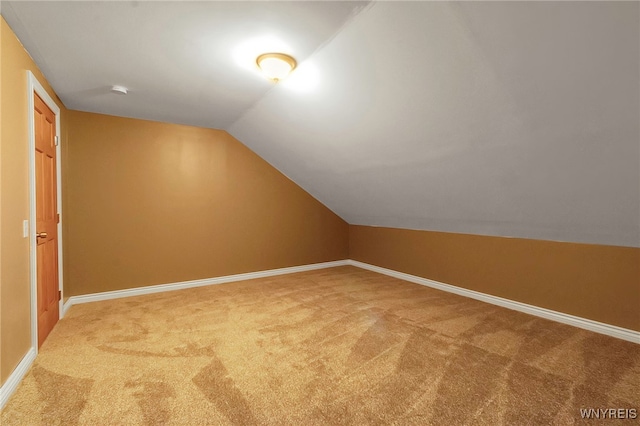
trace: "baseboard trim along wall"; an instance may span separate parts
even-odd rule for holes
[[[0,388],[0,410],[3,409],[9,398],[14,392],[26,374],[37,355],[36,350],[32,346],[6,381]]]
[[[640,332],[619,327],[583,318],[547,309],[467,289],[416,276],[377,266],[349,259],[348,264],[403,280],[478,300],[510,309],[595,332],[635,343],[640,345]]]
[[[196,280],[134,288],[130,289],[98,293],[71,297],[64,303],[60,318],[64,317],[69,308],[76,304],[107,300],[184,289],[253,279],[335,267],[349,265],[349,260],[336,261],[304,265],[218,277],[214,278]],[[36,348],[31,347],[6,381],[0,388],[0,410],[3,408],[22,380],[31,366],[37,355]]]
[[[339,266],[350,265],[414,283],[426,286],[532,315],[621,339],[635,343],[640,344],[640,332],[611,325],[507,299],[408,274],[354,260],[335,261],[269,270],[197,280],[151,286],[70,297],[64,305],[62,316],[72,305],[83,303],[169,291],[267,277]]]
[[[335,261],[269,270],[205,279],[158,285],[70,297],[64,305],[61,317],[65,314],[72,305],[176,290],[234,282],[334,267],[349,265],[414,283],[466,297],[562,323],[635,343],[640,345],[640,332],[610,325],[587,319],[494,296],[416,276],[377,266],[353,260]],[[32,346],[0,389],[0,410],[4,407],[9,398],[14,392],[36,358],[37,351]]]
[[[72,305],[91,302],[107,300],[176,290],[241,281],[314,270],[349,265],[349,260],[336,261],[297,266],[261,271],[204,279],[156,285],[142,287],[76,296],[72,296],[64,303],[61,317],[65,315],[68,310]]]

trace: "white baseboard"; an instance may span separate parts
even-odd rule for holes
[[[336,261],[269,270],[190,281],[150,286],[70,297],[64,305],[62,314],[63,316],[72,305],[83,303],[177,290],[280,275],[334,267],[350,265],[429,287],[482,301],[488,303],[540,317],[635,343],[640,344],[640,332],[611,325],[588,319],[487,294],[396,271],[353,260]]]
[[[349,265],[349,260],[336,261],[312,264],[254,272],[213,278],[150,286],[70,297],[64,304],[60,317],[64,317],[70,307],[76,304],[99,301],[169,291],[247,280],[314,270]],[[21,361],[2,387],[0,387],[0,409],[2,409],[21,381],[35,359],[37,353],[34,348],[30,348]]]
[[[12,394],[13,394],[24,377],[31,366],[36,357],[36,350],[32,347],[24,356],[18,365],[6,381],[0,388],[0,410],[2,410]]]
[[[619,327],[527,304],[467,289],[361,262],[353,260],[342,260],[340,261],[328,262],[262,271],[205,279],[158,285],[70,297],[64,305],[62,314],[63,316],[72,305],[83,303],[183,289],[280,275],[346,265],[350,265],[440,290],[471,298],[521,312],[595,332],[640,344],[640,332]]]
[[[335,261],[297,266],[247,273],[189,281],[157,285],[105,292],[76,296],[71,296],[64,305],[62,315],[63,316],[72,305],[91,302],[134,296],[199,287],[267,277],[294,273],[348,265],[348,260]]]
[[[347,264],[400,279],[444,291],[471,298],[521,312],[584,329],[598,333],[640,344],[640,332],[611,325],[563,313],[483,293],[466,289],[424,278],[365,263],[353,260],[349,260]]]
[[[72,305],[76,304],[120,298],[225,283],[294,273],[341,266],[350,265],[429,287],[471,298],[485,302],[598,333],[640,344],[640,332],[619,327],[515,301],[470,290],[377,266],[353,260],[335,261],[262,271],[205,279],[158,285],[70,297],[63,305],[62,317]],[[35,359],[37,354],[36,349],[31,347],[4,384],[0,388],[0,410],[4,407],[10,397],[16,389]]]

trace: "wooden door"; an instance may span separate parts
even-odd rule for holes
[[[36,181],[36,228],[37,262],[37,286],[38,346],[42,345],[59,318],[58,253],[58,244],[57,225],[58,221],[57,196],[56,147],[56,124],[55,115],[39,96],[34,93],[35,153]]]

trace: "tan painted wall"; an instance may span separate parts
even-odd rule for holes
[[[640,329],[640,248],[594,245],[425,231],[419,231],[350,225],[350,258],[367,263],[477,291],[634,330]]]
[[[1,71],[0,75],[2,91],[0,114],[1,127],[0,136],[2,153],[0,170],[1,176],[0,255],[2,262],[0,269],[0,380],[3,384],[30,347],[30,303],[29,240],[22,237],[22,221],[29,218],[28,131],[28,119],[27,70],[31,71],[61,108],[61,119],[64,123],[66,112],[62,103],[57,97],[43,76],[4,19],[0,17]]]
[[[224,131],[70,111],[66,197],[65,270],[65,294],[75,295],[167,283],[343,259],[348,257],[348,225],[298,186]]]

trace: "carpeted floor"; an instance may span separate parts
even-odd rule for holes
[[[341,267],[310,272],[73,306],[42,347],[34,365],[1,414],[1,425],[113,425],[290,424],[294,425],[335,424],[372,424],[507,425],[580,423],[580,408],[640,408],[640,346],[352,267]],[[636,424],[637,420],[611,420],[611,424]],[[601,424],[586,419],[585,424]]]

